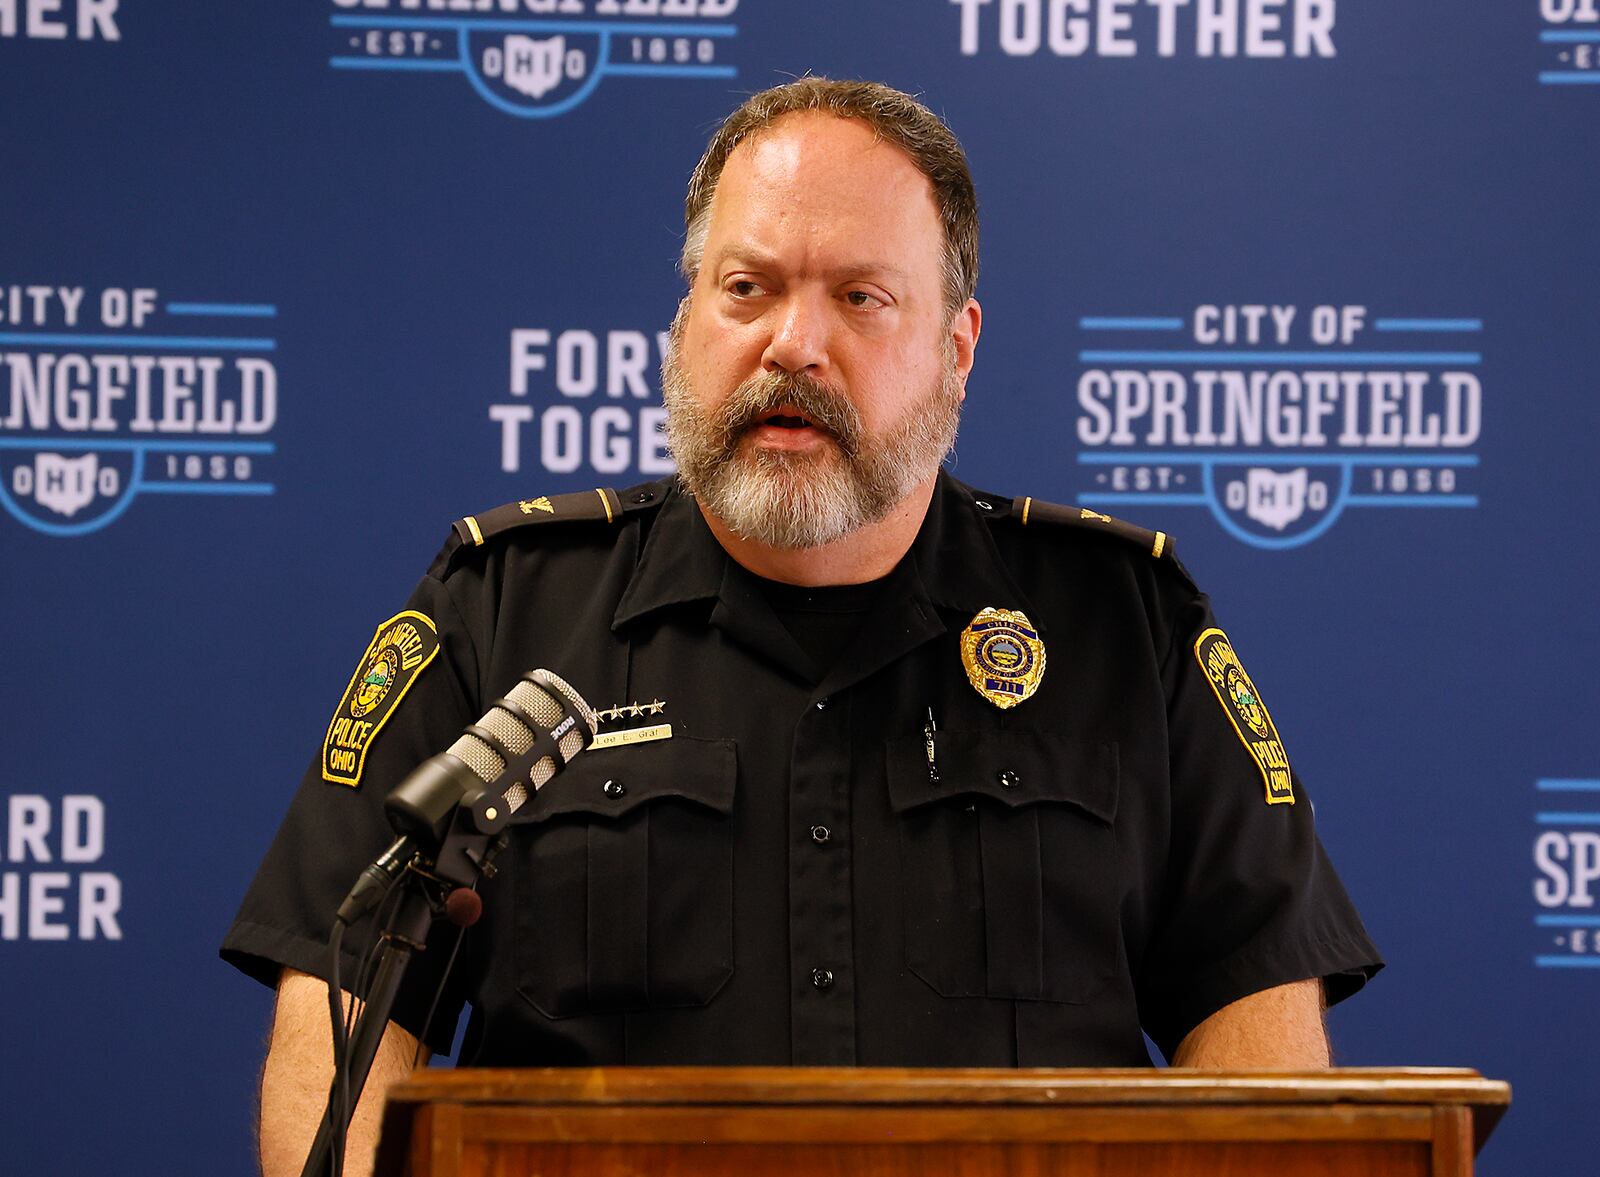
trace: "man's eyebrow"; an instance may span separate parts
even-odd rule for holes
[[[767,272],[780,268],[775,256],[755,246],[730,242],[717,251],[710,263],[713,271],[719,270],[732,261],[759,272]],[[888,279],[902,285],[908,282],[908,276],[903,269],[887,262],[868,260],[851,262],[830,271],[830,276],[838,280],[873,279]]]
[[[903,285],[909,282],[908,276],[904,270],[885,262],[868,261],[848,264],[835,272],[836,276],[846,280],[855,279],[888,279],[897,284]]]
[[[756,270],[768,270],[776,268],[776,257],[752,245],[733,242],[725,245],[712,256],[711,263],[713,269],[719,269],[732,260]]]

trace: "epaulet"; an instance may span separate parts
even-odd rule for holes
[[[628,514],[657,507],[663,496],[662,488],[652,482],[622,492],[609,488],[598,488],[588,491],[521,499],[455,521],[444,546],[435,559],[430,574],[441,580],[451,572],[465,554],[485,546],[495,537],[529,527],[584,523],[618,526]]]
[[[1140,548],[1155,559],[1177,563],[1174,538],[1163,531],[1152,531],[1084,507],[1066,506],[1028,497],[1012,500],[1009,516],[1026,526],[1066,526],[1115,536]]]

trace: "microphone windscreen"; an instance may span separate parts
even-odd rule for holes
[[[448,748],[448,753],[462,761],[479,780],[486,784],[496,780],[505,769],[505,761],[491,746],[470,733],[464,733]],[[524,742],[524,748],[531,743],[531,735]],[[525,734],[527,729],[518,723],[517,725]],[[492,709],[491,715],[504,714]]]
[[[483,913],[483,901],[477,892],[466,887],[457,887],[446,896],[444,905],[447,918],[457,927],[466,928],[475,924]]]
[[[594,711],[568,683],[546,670],[535,670],[525,676],[474,725],[488,740],[470,730],[463,732],[446,752],[423,763],[392,791],[385,803],[396,829],[434,844],[444,837],[452,809],[465,797],[478,793],[460,776],[463,766],[480,784],[492,787],[507,774],[507,756],[520,761],[535,744],[538,731],[563,730],[555,742],[561,758],[546,754],[532,764],[527,781],[512,781],[500,793],[512,815],[526,803],[531,793],[549,781],[569,761],[588,746],[598,725]]]
[[[525,679],[517,681],[505,699],[530,716],[539,727],[548,730],[560,721],[563,711],[560,703],[538,684]],[[476,725],[488,732],[515,756],[523,755],[534,742],[534,732],[514,712],[493,705]],[[505,770],[507,764],[495,748],[470,732],[464,732],[448,751],[463,761],[475,775],[486,783],[497,780]],[[536,788],[554,775],[554,765],[549,757],[543,757],[534,765],[534,783]],[[571,755],[582,747],[572,748],[564,740],[558,743],[564,755]]]
[[[541,669],[533,671],[531,677],[544,685],[546,689],[560,695],[566,701],[567,709],[579,720],[557,742],[562,755],[568,762],[587,747],[598,727],[597,718],[588,703],[564,680],[552,672]],[[551,764],[548,772],[541,776],[539,770],[549,763],[547,758],[538,764],[532,781],[535,789],[542,786],[554,774],[555,768]],[[548,704],[555,710],[549,723],[543,725],[548,729],[553,728],[561,716],[560,704],[552,697],[547,697]]]
[[[598,726],[592,708],[568,683],[548,670],[537,670],[517,682],[506,695],[505,700],[529,716],[544,731],[554,730],[569,709],[577,720],[557,741],[557,746],[567,762],[586,747]],[[499,779],[506,769],[506,762],[496,749],[472,733],[466,731],[448,750],[465,764],[485,784]],[[477,725],[488,732],[514,756],[520,757],[534,744],[534,731],[512,711],[494,705]],[[531,785],[536,790],[548,782],[560,769],[553,757],[543,756],[531,768]],[[515,813],[527,799],[526,790],[515,784],[505,795],[509,810]]]
[[[533,677],[564,698],[572,711],[583,723],[587,728],[591,738],[597,732],[598,724],[597,716],[583,697],[564,680],[552,672],[543,669],[532,672]],[[585,746],[589,740],[583,740]]]

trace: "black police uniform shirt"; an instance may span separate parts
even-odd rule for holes
[[[448,1052],[463,1001],[473,1008],[458,1060],[464,1065],[733,1064],[995,1066],[1148,1066],[1141,1026],[1169,1058],[1189,1030],[1232,1000],[1287,982],[1322,976],[1330,1004],[1354,992],[1381,964],[1314,831],[1311,804],[1296,777],[1290,803],[1267,804],[1265,776],[1195,652],[1216,621],[1163,538],[1074,509],[981,496],[942,473],[922,530],[823,672],[775,614],[761,583],[724,553],[694,503],[671,483],[530,502],[461,525],[405,607],[436,626],[439,647],[365,748],[357,785],[330,782],[313,763],[224,943],[223,957],[270,985],[283,965],[322,976],[332,913],[362,868],[392,841],[381,801],[412,767],[448,746],[532,667],[554,670],[598,709],[639,703],[671,738],[583,753],[522,808],[495,878],[480,883],[486,914],[464,937],[430,1024],[424,1025],[457,933],[444,920],[413,964],[393,1017],[437,1052]],[[987,606],[1025,613],[1045,648],[1046,668],[1033,697],[1002,710],[969,683],[960,652],[961,631]],[[342,978],[356,978],[365,921],[347,936]],[[936,774],[930,773],[925,729],[932,717]]]

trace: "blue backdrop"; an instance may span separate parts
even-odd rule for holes
[[[983,208],[983,335],[955,470],[980,487],[1083,504],[1172,532],[1262,686],[1319,806],[1320,828],[1391,967],[1332,1020],[1343,1063],[1469,1065],[1514,1082],[1518,1103],[1482,1160],[1489,1175],[1593,1172],[1600,1004],[1600,779],[1595,447],[1600,289],[1600,13],[1594,0],[906,0],[895,4],[762,0],[0,0],[0,617],[0,918],[5,1166],[11,1172],[248,1172],[251,1095],[270,996],[215,960],[216,945],[375,622],[396,608],[455,518],[516,497],[635,482],[667,469],[659,438],[658,339],[677,300],[682,187],[711,128],[745,93],[803,71],[880,79],[923,95],[967,143]]]

